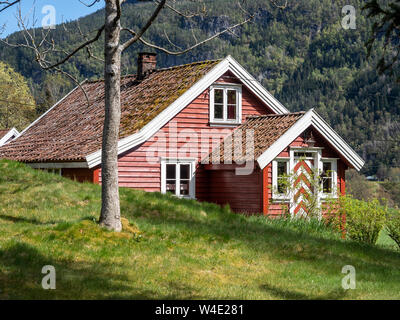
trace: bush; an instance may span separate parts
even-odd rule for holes
[[[367,201],[358,200],[347,196],[339,199],[339,206],[335,206],[337,209],[329,213],[329,216],[334,215],[338,217],[346,216],[345,228],[347,237],[354,240],[371,244],[375,244],[381,231],[385,224],[387,211],[387,207],[381,205],[379,201],[376,199],[366,202]]]
[[[391,209],[388,213],[386,224],[386,229],[387,227],[388,234],[396,243],[399,247],[400,249],[400,212],[397,210]]]

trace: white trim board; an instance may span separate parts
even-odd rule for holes
[[[213,84],[224,74],[228,71],[230,71],[245,84],[247,88],[276,113],[281,114],[289,113],[289,111],[275,98],[252,76],[234,59],[230,56],[228,56],[215,66],[204,76],[169,106],[159,114],[138,132],[125,138],[121,139],[118,143],[118,155],[127,151],[146,141],[171,120],[190,103],[203,92]],[[101,164],[101,149],[85,157],[90,169]]]
[[[19,137],[20,135],[20,134],[16,128],[11,128],[0,140],[0,146],[1,146],[5,145],[8,141],[10,139],[14,136],[15,136],[13,140]]]
[[[324,120],[318,115],[314,109],[312,109],[307,112],[284,134],[267,149],[262,155],[257,158],[257,161],[261,169],[262,169],[278,156],[281,151],[285,148],[305,130],[312,125],[326,140],[330,142],[337,152],[343,156],[358,172],[363,166],[365,162]]]

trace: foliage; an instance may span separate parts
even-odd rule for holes
[[[120,234],[104,230],[92,221],[97,218],[101,202],[101,189],[98,185],[82,184],[11,161],[0,161],[0,299],[397,299],[400,291],[399,252],[385,247],[362,245],[357,242],[341,240],[339,235],[315,220],[268,219],[262,216],[245,217],[213,204],[177,198],[172,196],[121,188],[121,213],[129,222],[131,230],[126,229]],[[341,287],[342,267],[348,264],[356,266],[362,270],[362,277],[357,277],[357,290],[344,291]],[[40,271],[44,265],[54,265],[57,275],[56,290],[43,290],[41,286],[42,275]]]
[[[399,210],[390,209],[388,213],[386,224],[388,235],[394,240],[400,249],[400,214]]]
[[[400,1],[398,0],[385,1],[385,3],[381,4],[376,0],[369,0],[362,9],[368,11],[367,18],[374,18],[375,22],[372,28],[372,34],[367,43],[368,53],[370,57],[375,41],[383,35],[385,39],[384,44],[384,51],[378,62],[377,68],[381,74],[388,70],[393,71],[394,64],[397,63],[400,55],[400,42],[398,41],[400,24]],[[399,76],[398,80],[400,80]]]
[[[35,101],[31,94],[26,81],[23,76],[18,73],[10,66],[0,61],[0,129],[7,129],[15,127],[19,130],[23,129],[32,121],[35,114]]]
[[[370,244],[375,244],[383,227],[384,227],[386,221],[387,207],[382,205],[379,200],[375,199],[368,201],[364,201],[352,198],[351,196],[343,196],[338,199],[336,203],[332,202],[329,204],[328,216],[333,217],[340,217],[335,221],[340,221],[341,217],[345,217],[345,225],[346,235],[349,239]]]

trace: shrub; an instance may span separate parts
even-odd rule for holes
[[[400,213],[398,210],[391,209],[388,213],[386,224],[386,229],[387,227],[388,234],[396,243],[399,247],[400,249]]]
[[[371,244],[375,244],[381,231],[385,224],[387,211],[387,207],[381,205],[379,201],[376,199],[366,202],[367,201],[358,200],[348,196],[339,198],[339,206],[333,206],[337,208],[333,212],[329,212],[329,216],[334,215],[339,218],[345,216],[346,221],[345,224],[346,236],[350,239]]]

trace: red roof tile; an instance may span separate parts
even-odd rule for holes
[[[84,82],[83,86],[89,98],[90,106],[86,101],[83,91],[77,88],[23,133],[19,138],[0,148],[0,158],[6,158],[26,162],[73,161],[82,161],[89,154],[101,149],[103,124],[104,120],[104,81]],[[199,80],[219,62],[219,60],[194,63],[165,69],[157,70],[148,75],[141,81],[137,81],[135,76],[126,76],[121,79],[121,114],[120,139],[128,136],[138,131],[172,103]]]

